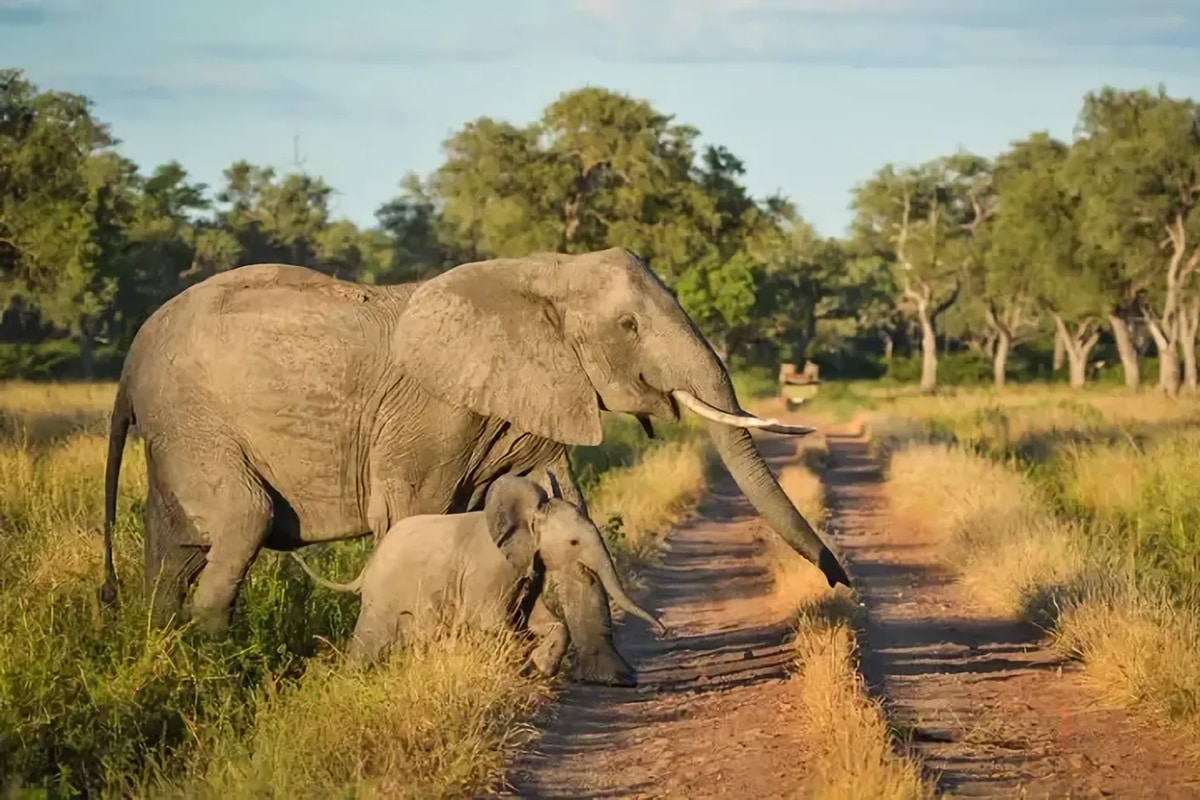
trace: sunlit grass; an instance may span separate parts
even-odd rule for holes
[[[823,576],[772,536],[764,539],[774,567],[776,601],[796,611],[795,659],[796,679],[800,688],[801,723],[809,745],[806,796],[828,800],[846,800],[869,797],[884,800],[921,800],[934,797],[933,785],[923,776],[919,757],[893,732],[879,703],[868,695],[858,669],[858,637],[861,626],[860,609],[844,589],[831,593]],[[795,504],[815,526],[823,525],[827,517],[824,490],[819,476],[828,449],[822,436],[802,440],[800,463],[780,470],[780,483]]]
[[[172,782],[153,782],[150,793],[157,797],[216,798],[239,796],[315,799],[338,796],[377,798],[475,797],[494,790],[510,757],[531,738],[532,729],[523,721],[550,692],[546,682],[517,674],[522,656],[514,637],[458,626],[411,637],[411,644],[371,670],[342,669],[330,658],[310,665],[296,685],[279,691],[269,683],[255,697],[254,725],[243,732],[218,726],[200,735],[190,769]]]
[[[1000,614],[1026,618],[1049,628],[1058,647],[1082,659],[1099,692],[1111,700],[1146,709],[1193,732],[1200,731],[1200,563],[1200,462],[1196,404],[1150,396],[1090,393],[1070,405],[1027,392],[1020,403],[986,407],[985,413],[959,408],[941,418],[929,408],[906,419],[877,422],[877,449],[888,462],[887,492],[894,511],[910,524],[920,525],[940,542],[946,564],[958,572],[966,598]]]
[[[0,576],[0,746],[0,791],[41,789],[53,796],[467,797],[487,793],[502,777],[505,763],[530,732],[523,721],[552,688],[551,682],[519,676],[520,649],[514,639],[460,629],[429,638],[379,669],[363,673],[344,670],[338,651],[346,644],[357,613],[357,598],[316,588],[287,558],[265,551],[250,571],[228,640],[205,641],[186,625],[162,631],[151,628],[142,594],[141,514],[147,485],[141,440],[130,438],[123,462],[114,549],[122,596],[117,610],[101,610],[95,595],[101,581],[101,534],[107,418],[115,385],[48,386],[0,384],[0,550],[6,557]],[[622,515],[620,528],[644,545],[637,559],[625,559],[625,542],[612,540],[620,562],[651,558],[664,529],[687,512],[703,491],[707,442],[693,420],[664,428],[662,441],[647,441],[636,423],[613,417],[605,422],[614,442],[590,450],[584,486],[590,507]],[[339,580],[356,574],[370,552],[367,541],[313,547],[307,558],[318,570]]]

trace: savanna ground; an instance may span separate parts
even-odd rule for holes
[[[480,796],[506,791],[525,796],[779,796],[909,798],[953,795],[1200,797],[1191,747],[1200,725],[1200,404],[1145,394],[1013,387],[1001,394],[961,389],[928,399],[900,387],[827,384],[800,416],[829,433],[798,442],[764,435],[759,441],[790,496],[845,555],[858,594],[829,590],[816,572],[779,548],[709,452],[702,430],[687,424],[666,427],[652,443],[635,424],[609,418],[605,445],[573,454],[594,517],[603,527],[624,575],[674,630],[659,641],[638,621],[621,622],[617,637],[642,674],[638,690],[612,690],[518,677],[519,649],[511,640],[457,627],[435,631],[379,669],[359,675],[341,668],[339,651],[352,628],[358,600],[312,586],[287,559],[265,552],[251,572],[229,641],[205,642],[185,627],[159,633],[148,627],[139,589],[144,468],[138,440],[127,446],[115,546],[123,602],[115,616],[98,608],[104,431],[113,387],[8,384],[0,393],[0,778],[0,794],[185,797]],[[313,564],[339,580],[355,575],[369,551],[366,541],[311,547]],[[784,413],[777,400],[762,400],[763,412]]]

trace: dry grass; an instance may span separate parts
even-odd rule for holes
[[[803,723],[813,749],[806,795],[823,800],[844,800],[870,797],[882,800],[914,800],[934,797],[933,785],[923,777],[919,758],[897,739],[877,701],[868,696],[858,669],[857,631],[861,622],[860,609],[844,589],[831,594],[823,576],[792,551],[776,544],[770,548],[774,562],[777,600],[797,610],[795,648]],[[779,478],[788,495],[816,527],[826,521],[823,486],[814,465],[823,465],[826,448],[823,437],[806,438],[800,465],[785,467]]]
[[[964,445],[929,443],[931,428],[911,422],[885,425],[883,453],[888,459],[887,493],[894,509],[941,540],[945,560],[959,572],[965,596],[999,614],[1023,617],[1051,629],[1057,647],[1082,659],[1099,692],[1109,700],[1149,710],[1195,734],[1200,728],[1200,606],[1197,602],[1196,578],[1200,573],[1195,522],[1200,521],[1200,435],[1186,430],[1196,419],[1192,403],[1098,395],[1087,398],[1086,407],[1039,419],[1032,412],[1006,407],[992,413],[992,430],[963,418],[934,421]],[[1005,427],[1008,441],[1057,441],[1055,447],[996,448],[995,429]],[[1015,458],[1032,471],[1024,475],[988,455]],[[1023,404],[1035,408],[1038,397],[1030,392]]]
[[[800,616],[801,633],[796,640],[802,708],[815,748],[807,795],[824,800],[848,800],[868,797],[883,800],[916,800],[935,796],[931,783],[924,778],[916,755],[898,746],[879,703],[868,696],[856,667],[857,649],[849,611],[824,606],[806,606]]]
[[[1086,673],[1099,692],[1112,701],[1149,711],[1160,719],[1176,723],[1193,740],[1200,727],[1200,636],[1194,609],[1182,609],[1168,597],[1146,596],[1127,584],[1093,581],[1090,592],[1064,609],[1055,633],[1056,645],[1082,659],[1087,667]]]
[[[494,791],[510,757],[528,741],[533,731],[523,721],[549,693],[546,682],[515,676],[522,654],[511,637],[485,633],[459,626],[420,638],[385,663],[370,671],[338,669],[329,659],[310,667],[295,689],[284,693],[262,692],[254,726],[244,735],[223,731],[198,746],[195,772],[168,785],[152,786],[155,797],[214,798],[241,796],[313,799],[340,796],[367,798],[475,797]]]
[[[519,647],[513,639],[456,630],[428,639],[379,669],[364,673],[345,671],[336,650],[347,641],[357,612],[357,598],[318,589],[286,558],[264,552],[249,574],[230,635],[224,642],[205,641],[186,626],[165,631],[150,629],[141,592],[141,509],[147,483],[139,439],[130,440],[124,459],[114,549],[123,601],[115,613],[101,613],[95,598],[99,583],[106,422],[114,385],[52,387],[9,383],[0,387],[0,549],[6,556],[0,575],[0,742],[0,795],[24,787],[57,796],[262,796],[266,797],[477,796],[495,785],[509,756],[529,732],[522,720],[550,692],[550,682],[519,677]],[[685,424],[664,433],[669,441],[622,450],[623,441],[591,449],[593,481],[584,488],[595,509],[622,512],[624,528],[649,543],[693,504],[704,488],[705,443]],[[313,547],[309,563],[337,580],[356,574],[370,551],[364,541]]]
[[[1080,534],[1048,513],[1033,488],[1017,474],[1001,465],[954,445],[922,444],[895,451],[891,457],[885,492],[896,518],[938,538],[945,565],[960,572],[971,603],[995,613],[1014,616],[1035,612],[1028,605],[1043,587],[1076,582],[1086,569]]]
[[[623,577],[636,581],[644,568],[658,557],[666,533],[692,512],[707,488],[707,476],[711,452],[705,439],[694,438],[686,440],[666,442],[645,452],[638,462],[626,468],[612,470],[602,475],[588,495],[589,513],[596,522],[603,525],[608,543]]]

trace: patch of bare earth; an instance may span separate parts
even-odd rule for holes
[[[868,453],[865,437],[846,434],[829,437],[830,466],[825,476],[834,535],[868,614],[862,667],[869,687],[881,695],[893,724],[909,734],[942,791],[958,796],[1053,798],[1111,797],[1200,798],[1200,772],[1187,759],[1182,743],[1161,730],[1145,726],[1124,710],[1102,707],[1082,680],[1078,666],[1062,660],[1032,626],[992,618],[973,610],[946,570],[938,569],[934,543],[920,530],[894,525],[886,512],[878,468]]]
[[[617,645],[640,673],[638,689],[570,685],[543,723],[544,733],[510,778],[517,796],[531,798],[628,797],[635,798],[796,797],[803,782],[806,758],[798,718],[798,686],[787,679],[795,651],[786,643],[794,610],[774,597],[772,573],[761,537],[767,527],[723,471],[694,519],[671,533],[661,564],[647,572],[646,606],[660,615],[673,630],[673,638],[657,639],[643,622],[627,617],[617,630]],[[759,447],[775,469],[795,454],[795,441],[770,437],[760,441]]]

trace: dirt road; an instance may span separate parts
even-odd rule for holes
[[[935,567],[934,547],[922,531],[893,525],[883,501],[878,466],[870,459],[864,437],[849,435],[829,438],[831,460],[825,478],[835,540],[848,560],[852,579],[869,610],[863,671],[869,685],[883,696],[892,723],[910,731],[928,768],[939,777],[939,788],[956,796],[1052,798],[1112,797],[1200,798],[1200,773],[1184,764],[1180,743],[1136,723],[1127,712],[1100,707],[1078,670],[1047,647],[1034,628],[974,613],[948,574]]]
[[[834,517],[830,526],[869,614],[863,671],[873,690],[884,694],[890,717],[909,730],[942,790],[956,796],[1025,797],[1123,797],[1200,798],[1200,772],[1184,763],[1179,745],[1164,734],[1138,726],[1127,713],[1100,708],[1072,665],[1062,663],[1028,627],[973,614],[947,575],[935,569],[932,547],[920,531],[893,526],[884,509],[878,470],[868,458],[865,440],[848,435],[830,437],[831,463],[825,478]],[[792,610],[774,599],[766,554],[755,533],[767,529],[728,477],[723,475],[693,521],[674,532],[662,564],[648,574],[647,606],[661,614],[677,638],[657,641],[640,620],[629,620],[619,628],[618,643],[641,673],[638,690],[572,686],[543,723],[545,733],[511,775],[516,796],[531,798],[590,797],[767,798],[804,796],[807,741],[797,709],[797,682],[787,680],[791,649],[784,643]],[[759,445],[776,471],[796,453],[794,441],[764,436]]]
[[[617,644],[640,672],[637,690],[574,686],[567,690],[533,753],[519,764],[512,779],[517,796],[529,798],[635,797],[640,798],[795,797],[804,781],[804,740],[796,724],[795,685],[786,679],[792,651],[785,643],[790,611],[773,602],[771,577],[763,549],[754,532],[767,530],[728,476],[722,476],[698,511],[698,518],[674,531],[661,564],[647,574],[646,604],[673,629],[674,639],[657,640],[643,621],[628,618],[618,629]],[[772,438],[759,444],[775,471],[795,453],[794,441]]]

